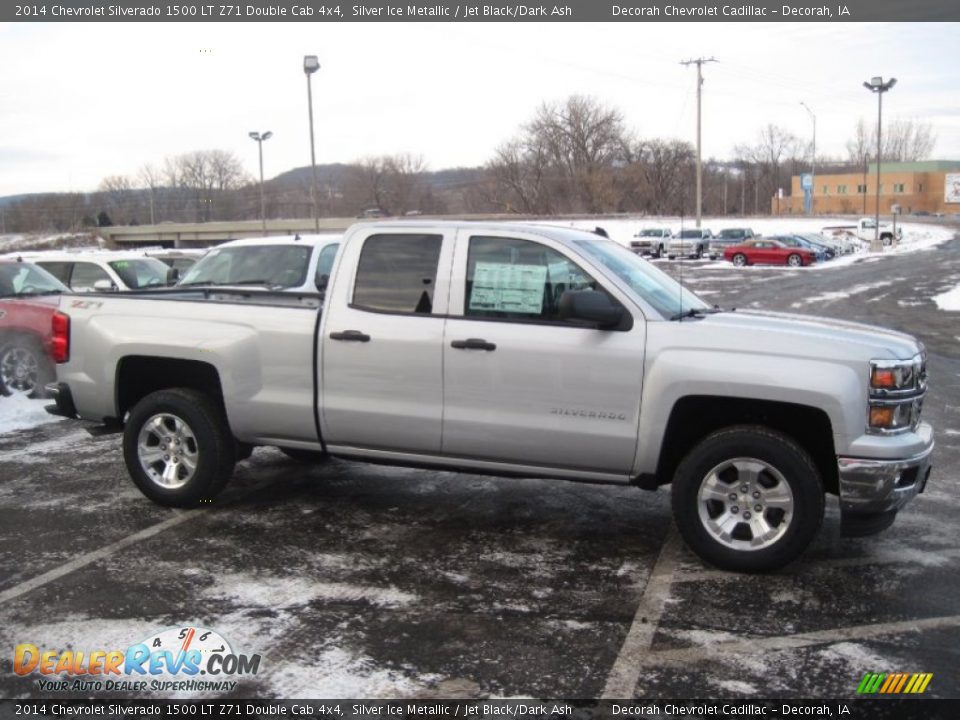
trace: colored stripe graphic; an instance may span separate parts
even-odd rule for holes
[[[865,673],[856,691],[857,694],[920,694],[924,692],[932,679],[933,673]]]

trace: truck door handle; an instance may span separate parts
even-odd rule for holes
[[[458,349],[475,349],[489,351],[493,351],[496,349],[496,345],[482,339],[472,338],[465,340],[455,340],[451,342],[451,347]]]
[[[348,330],[341,332],[331,332],[329,336],[331,340],[358,342],[368,342],[372,339],[369,335],[355,330]]]

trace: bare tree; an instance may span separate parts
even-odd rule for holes
[[[783,166],[788,163],[795,165],[803,160],[803,146],[792,133],[776,125],[769,124],[760,131],[756,143],[752,145],[737,145],[734,150],[736,157],[741,164],[745,162],[753,165],[757,171],[758,185],[755,189],[755,198],[762,196],[766,199],[773,197],[780,187],[780,182]]]
[[[938,139],[930,123],[926,123],[913,119],[896,119],[884,125],[881,152],[883,162],[911,162],[926,159],[931,155]],[[867,164],[876,159],[877,127],[875,123],[869,127],[862,117],[857,122],[853,137],[845,143],[849,160],[859,166]]]

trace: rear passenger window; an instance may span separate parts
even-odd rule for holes
[[[94,290],[94,285],[97,281],[106,280],[113,284],[112,280],[107,272],[95,264],[86,262],[76,262],[71,275],[70,286],[72,290],[81,291]]]
[[[599,289],[597,282],[570,260],[558,252],[536,242],[521,239],[490,237],[470,237],[464,311],[464,316],[538,322],[567,323],[559,317],[559,304],[561,296],[568,290]]]
[[[326,246],[322,249],[319,255],[315,275],[315,285],[319,291],[324,291],[327,287],[330,275],[336,254],[339,248],[339,242]]]
[[[41,267],[65,284],[69,284],[70,267],[70,263],[66,262],[60,262],[42,261],[37,263]]]
[[[442,240],[442,235],[408,234],[383,234],[367,237],[360,255],[352,303],[356,308],[397,313],[431,314],[433,306],[433,299]]]

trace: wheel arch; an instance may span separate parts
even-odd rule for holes
[[[832,425],[829,417],[823,409],[789,402],[702,395],[680,397],[673,406],[666,424],[655,476],[657,485],[669,484],[677,467],[685,455],[701,440],[714,431],[736,425],[760,425],[780,432],[792,438],[810,454],[820,474],[825,489],[829,492],[837,493],[838,481],[835,445]]]
[[[140,400],[155,391],[174,388],[188,388],[204,393],[212,398],[224,410],[224,399],[221,381],[218,370],[211,364],[195,360],[131,355],[121,358],[117,364],[115,382],[115,406],[118,419],[122,419]]]

